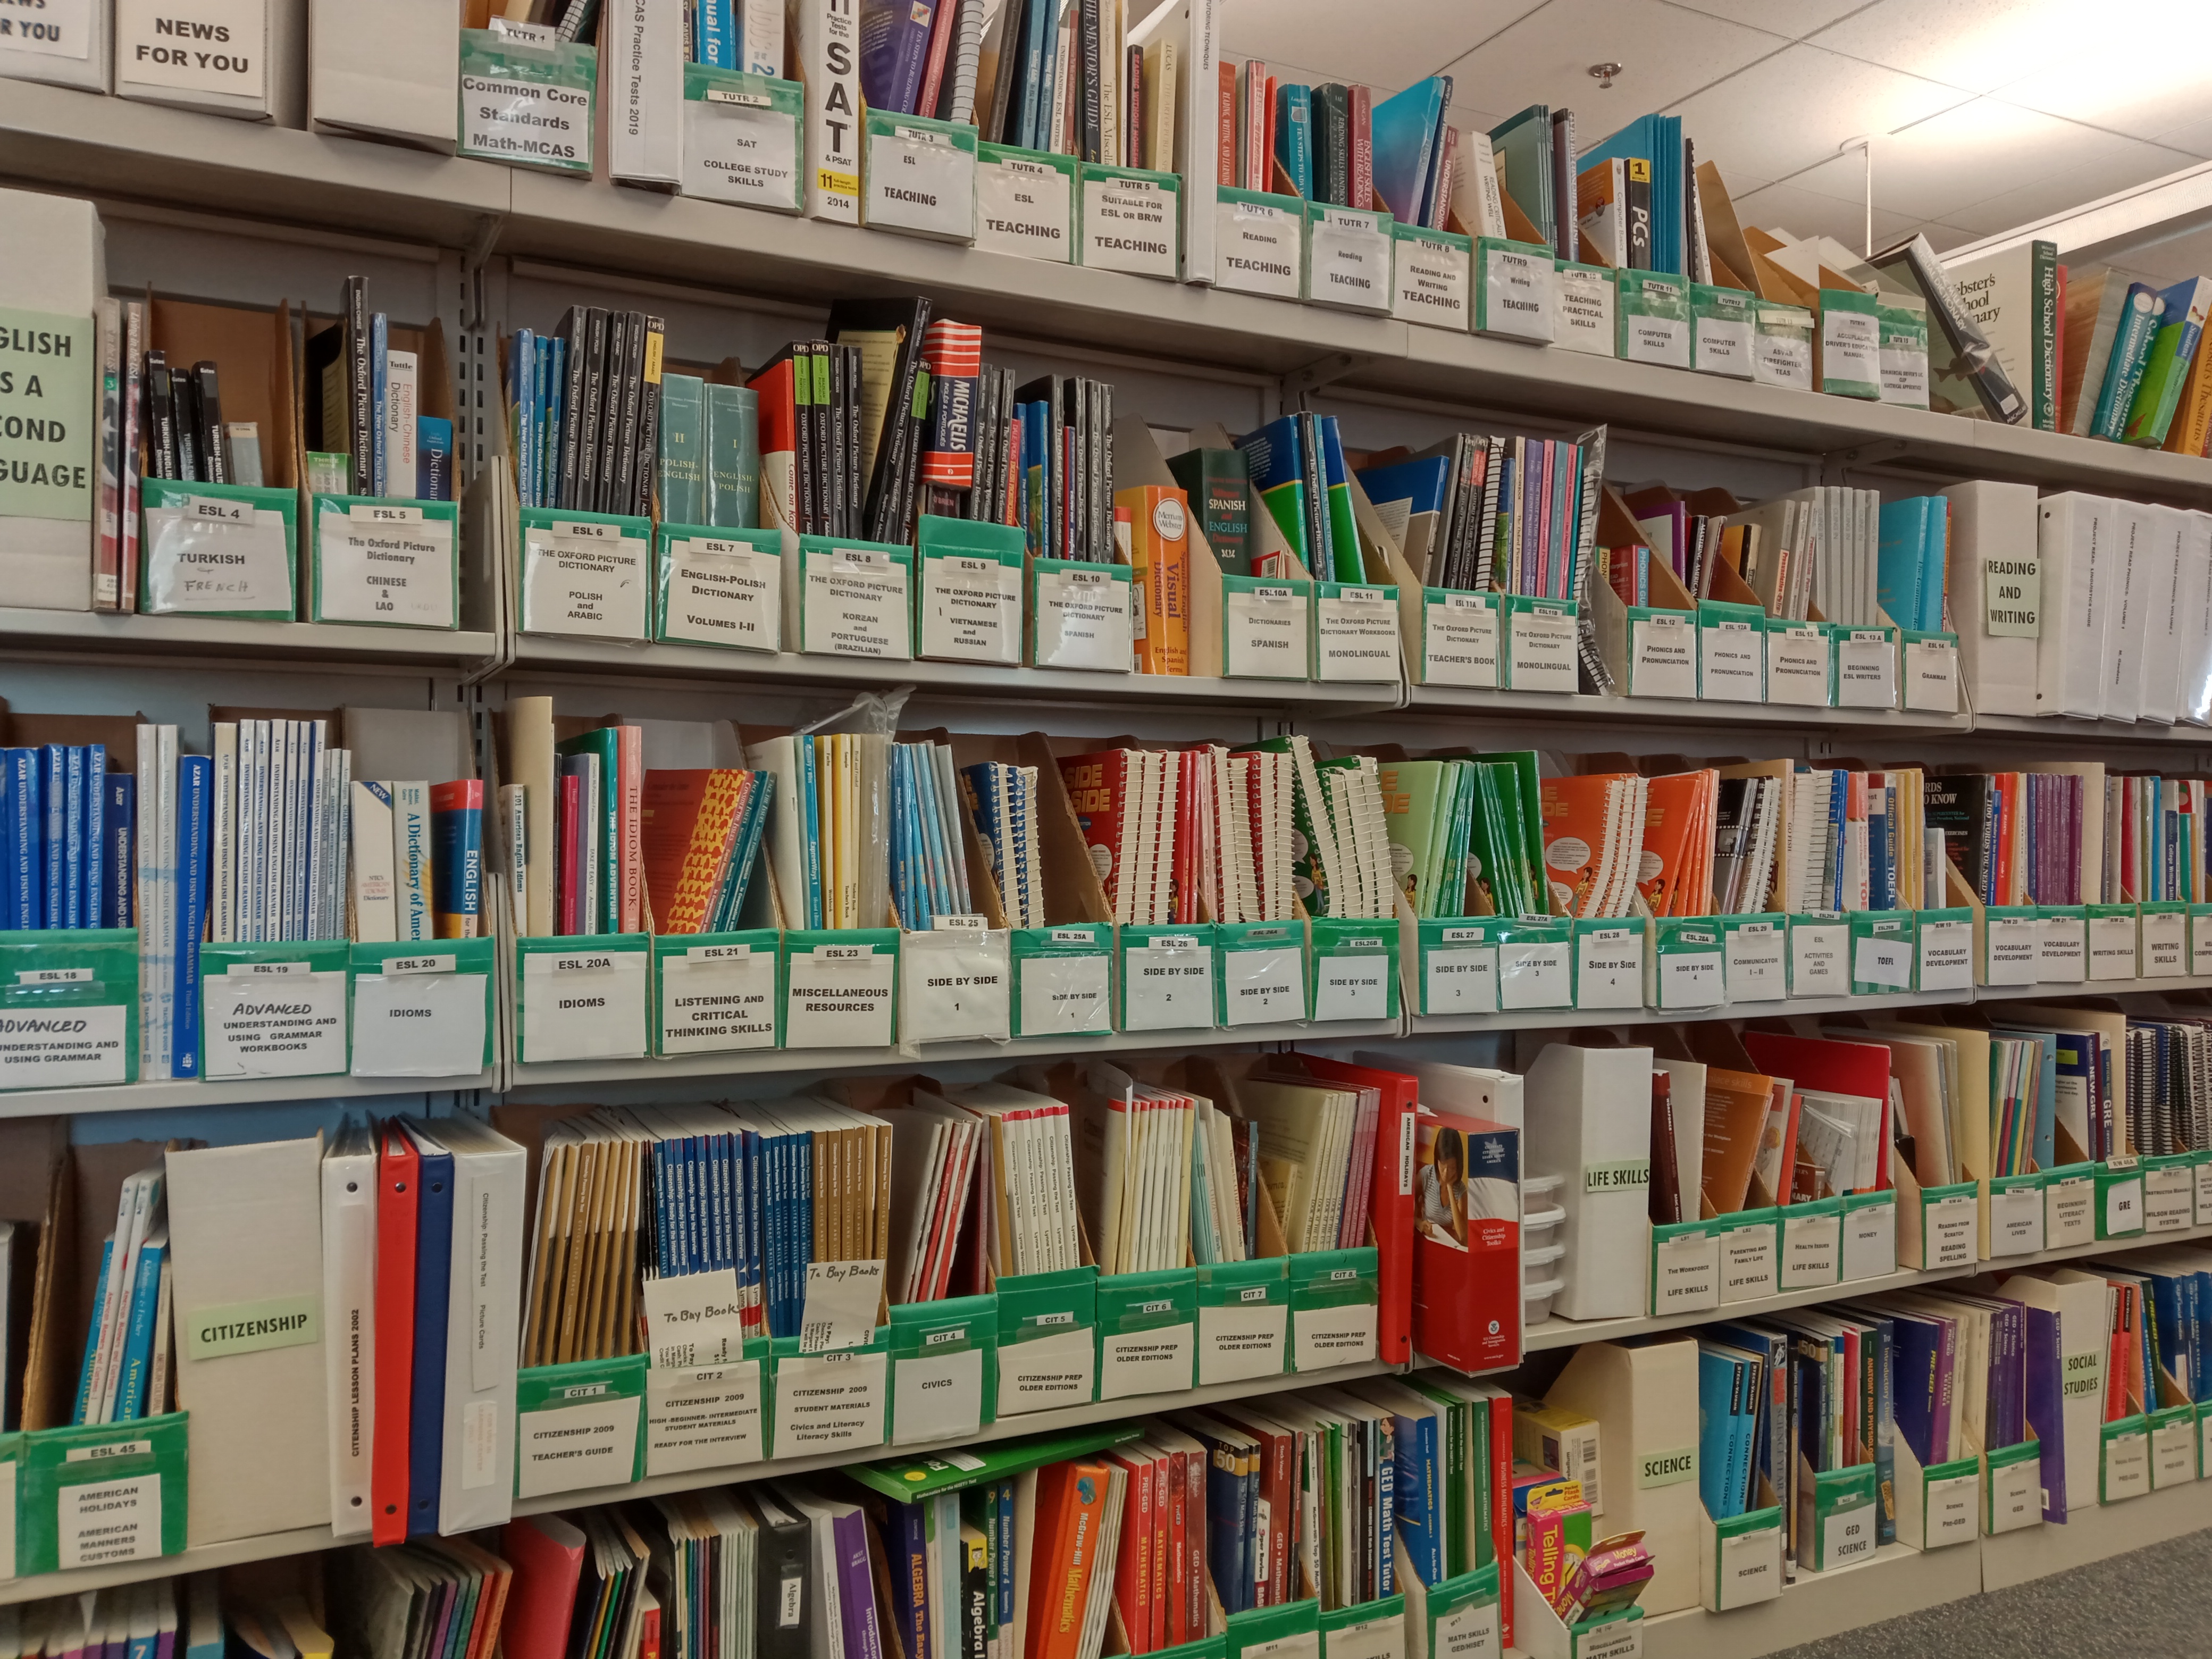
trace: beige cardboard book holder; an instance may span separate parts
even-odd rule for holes
[[[1594,571],[1587,587],[1598,647],[1618,695],[1631,694],[1633,641],[1628,607],[1603,571]],[[1597,541],[1600,556],[1644,541],[1632,513],[1617,490],[1608,484],[1601,492]],[[1690,614],[1694,618],[1695,601],[1668,564],[1654,557],[1648,565],[1649,609]]]
[[[1787,865],[1788,835],[1790,811],[1790,781],[1795,762],[1786,759],[1723,765],[1716,769],[1723,780],[1758,778],[1776,780],[1779,785],[1775,841],[1776,850],[1768,891],[1763,897],[1762,909],[1777,912],[1788,910]]]
[[[1698,1606],[1698,1529],[1704,1515],[1695,1468],[1698,1432],[1697,1344],[1686,1338],[1632,1347],[1608,1342],[1589,1343],[1577,1349],[1545,1397],[1547,1404],[1574,1410],[1597,1419],[1601,1425],[1599,1463],[1607,1534],[1642,1530],[1655,1558],[1655,1571],[1639,1602],[1649,1617]]]

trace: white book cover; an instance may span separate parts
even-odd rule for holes
[[[505,1522],[510,1516],[513,1490],[521,1265],[525,1238],[524,1193],[526,1157],[524,1148],[473,1118],[458,1115],[428,1125],[453,1157],[453,1212],[439,1531],[447,1536]]]
[[[431,912],[431,854],[428,784],[421,781],[393,781],[387,786],[391,795],[393,841],[393,871],[396,939],[400,943],[427,939],[434,936]]]
[[[1524,1076],[1526,1173],[1563,1176],[1559,1201],[1567,1212],[1558,1235],[1566,1251],[1556,1271],[1565,1282],[1553,1301],[1553,1313],[1572,1319],[1632,1317],[1645,1311],[1649,1238],[1648,1196],[1645,1185],[1590,1181],[1592,1173],[1629,1164],[1649,1168],[1650,1048],[1637,1047],[1599,1050],[1555,1043],[1541,1050]]]
[[[798,77],[805,85],[806,126],[803,152],[806,161],[805,206],[810,216],[848,224],[860,222],[862,102],[858,70],[860,46],[857,9],[847,0],[791,0],[790,12],[795,39]]]
[[[2181,581],[2185,638],[2180,656],[2178,718],[2197,726],[2212,724],[2212,514],[2193,510],[2186,513],[2183,539]]]
[[[155,1075],[164,1079],[176,1076],[175,1031],[176,963],[179,943],[178,908],[180,867],[177,811],[179,735],[176,726],[158,726],[155,770],[157,803],[156,831],[157,897],[154,907],[157,930],[157,981],[155,1004],[158,1048]]]
[[[498,796],[500,845],[504,848],[504,874],[507,886],[509,915],[519,919],[526,916],[526,875],[528,865],[526,788],[520,784],[501,785]]]
[[[259,880],[264,892],[263,939],[270,940],[286,938],[283,872],[290,842],[292,813],[290,781],[294,745],[291,740],[292,721],[272,720],[267,723],[268,767],[265,809],[267,815]]]
[[[2046,574],[2037,570],[2037,494],[2033,484],[1976,481],[1954,485],[1941,492],[1948,500],[1948,544],[1945,569],[1950,623],[1958,634],[1960,668],[1968,703],[1976,714],[2032,716],[2037,710],[2038,628],[2048,614]],[[2037,572],[2032,597],[2027,577]]]
[[[1211,284],[1214,274],[1219,66],[1221,60],[1220,0],[1169,0],[1130,31],[1131,42],[1143,46],[1156,39],[1173,42],[1176,51],[1176,111],[1173,159],[1151,158],[1153,168],[1177,172],[1187,183],[1182,191],[1183,270],[1187,281]]]
[[[417,355],[411,351],[388,348],[386,356],[386,410],[380,464],[383,473],[380,493],[390,499],[413,499],[416,492],[416,438],[420,406]],[[644,0],[628,0],[630,4],[644,3]]]
[[[2154,544],[2155,535],[2151,507],[2136,502],[2117,501],[2113,603],[2108,607],[2103,661],[2103,718],[2132,723],[2141,716],[2145,657],[2149,645],[2152,612],[2157,599]]]
[[[352,783],[352,900],[355,938],[361,943],[397,943],[397,883],[392,801],[388,786],[374,781]]]
[[[243,940],[261,943],[272,937],[268,872],[270,852],[276,827],[275,763],[270,720],[256,720],[241,722],[241,739],[251,750],[241,778],[241,816],[246,833],[239,878],[246,923]]]
[[[331,1519],[333,1535],[340,1539],[369,1536],[372,1523],[371,1490],[374,1431],[375,1286],[377,1153],[366,1119],[354,1118],[341,1127],[321,1163],[321,1215],[325,1365]]]
[[[143,1235],[149,1208],[158,1185],[158,1172],[151,1178],[143,1170],[127,1176],[120,1187],[117,1212],[102,1274],[104,1283],[100,1297],[100,1317],[97,1328],[87,1336],[94,1346],[94,1364],[85,1415],[87,1424],[103,1424],[112,1419],[114,1387],[127,1286],[135,1261],[137,1241]]]
[[[1155,811],[1155,844],[1150,865],[1150,914],[1155,925],[1171,921],[1172,878],[1176,848],[1180,781],[1178,757],[1174,752],[1160,751],[1152,757],[1158,800]]]
[[[781,0],[742,0],[739,46],[742,65],[747,73],[774,78],[783,77],[785,18]]]
[[[238,830],[239,726],[236,722],[216,722],[212,726],[213,776],[210,941],[229,944],[239,939],[238,927],[235,842]]]
[[[2183,509],[2153,504],[2138,509],[2145,517],[2148,543],[2145,551],[2147,565],[2143,611],[2146,641],[2142,654],[2142,670],[2140,690],[2140,717],[2146,721],[2171,726],[2178,720],[2180,669],[2186,632],[2184,586],[2185,547],[2192,516]]]
[[[457,145],[459,35],[448,0],[383,0],[374,8],[363,8],[351,0],[308,0],[308,106],[315,129],[367,134],[451,155]]]
[[[606,0],[599,52],[601,74],[594,132],[603,149],[607,176],[620,181],[674,187],[682,181],[685,9],[683,0]]]

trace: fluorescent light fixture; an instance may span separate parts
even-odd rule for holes
[[[2060,255],[2075,260],[2104,259],[2190,234],[2212,223],[2212,161],[2133,186],[2093,203],[2043,217],[2018,228],[1955,247],[1942,256],[1945,265],[1984,258],[2031,240],[2055,242]]]

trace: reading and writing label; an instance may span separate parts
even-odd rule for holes
[[[778,1361],[773,1448],[779,1457],[826,1454],[880,1445],[884,1438],[888,1357],[878,1351],[793,1356]]]
[[[2093,1242],[2094,1236],[2094,1182],[2088,1175],[2053,1179],[2045,1187],[2045,1249],[2075,1247]]]
[[[830,955],[819,951],[794,952],[787,960],[785,1017],[787,1048],[885,1047],[893,1042],[893,999],[898,959],[893,952],[868,950],[855,955]]]
[[[896,127],[890,133],[871,133],[867,138],[866,220],[871,224],[970,240],[975,228],[975,153],[951,143],[945,135],[917,128]]]
[[[1830,1571],[1872,1555],[1876,1543],[1876,1510],[1869,1504],[1833,1511],[1822,1519],[1821,1571]]]
[[[1652,1315],[1706,1311],[1720,1305],[1720,1250],[1718,1239],[1704,1231],[1692,1231],[1655,1243],[1653,1252]]]
[[[1198,1382],[1202,1387],[1281,1374],[1285,1369],[1289,1310],[1278,1304],[1253,1306],[1202,1306],[1198,1312]]]
[[[1983,558],[1984,632],[1989,635],[2036,639],[2040,636],[2041,576],[2039,552],[2032,544],[2027,546],[2008,545],[2002,552],[1986,552]]]
[[[1934,1548],[1970,1541],[1978,1534],[1976,1510],[1980,1476],[1977,1473],[1927,1481],[1923,1487],[1923,1548]]]
[[[1632,696],[1693,698],[1697,694],[1698,659],[1696,653],[1697,630],[1688,616],[1678,612],[1635,618],[1632,624],[1632,654],[1629,690]]]
[[[1721,1235],[1721,1301],[1734,1304],[1772,1295],[1777,1288],[1776,1228],[1770,1222],[1726,1229]]]
[[[1499,1005],[1502,1009],[1564,1008],[1571,1005],[1568,945],[1563,941],[1504,943],[1496,947]]]
[[[526,526],[521,624],[525,632],[641,642],[647,638],[649,591],[647,544],[642,535],[623,535],[619,526],[580,521],[558,521]]]
[[[1035,579],[1034,653],[1036,665],[1127,673],[1133,671],[1132,584],[1115,580],[1109,570],[1037,571]]]
[[[700,538],[671,540],[663,635],[673,641],[775,652],[780,646],[782,558],[738,541]]]
[[[647,1374],[646,1471],[649,1478],[760,1461],[765,1455],[763,1390],[758,1360],[740,1360],[721,1365],[680,1370],[653,1369]]]
[[[797,120],[792,113],[773,108],[702,99],[684,101],[682,193],[744,205],[790,211],[799,207]]]
[[[360,975],[354,981],[351,1075],[358,1077],[474,1077],[486,1064],[488,975],[427,972],[397,972],[388,961],[382,975]]]
[[[1027,1036],[1103,1033],[1111,1030],[1110,954],[1103,951],[1079,955],[1026,957],[1018,960],[1018,1035]]]
[[[1454,245],[1403,236],[1395,244],[1394,315],[1400,319],[1463,331],[1468,326],[1467,298],[1470,269],[1469,251]]]
[[[1907,990],[1912,983],[1913,941],[1901,933],[1861,938],[1852,941],[1853,981],[1886,989]]]
[[[455,523],[450,519],[426,517],[420,509],[379,503],[357,503],[343,510],[325,502],[317,514],[318,562],[317,616],[324,621],[452,628],[457,622]]]
[[[1316,600],[1316,637],[1319,679],[1334,682],[1371,682],[1395,679],[1399,671],[1401,651],[1396,606],[1385,589],[1347,587],[1336,595],[1323,595]]]
[[[1766,635],[1766,700],[1772,704],[1806,707],[1826,707],[1830,700],[1830,643],[1825,630],[1815,624],[1771,631]]]
[[[1022,567],[989,557],[961,555],[925,557],[921,628],[923,657],[1017,665],[1020,659]]]
[[[294,975],[264,983],[251,977],[209,975],[203,978],[204,1074],[208,1079],[322,1075],[347,1070],[347,975],[343,969]],[[481,1070],[480,1058],[468,1071]]]
[[[1172,279],[1179,275],[1179,198],[1175,189],[1158,179],[1091,179],[1084,185],[1082,262],[1088,266]]]
[[[1313,1018],[1318,1022],[1381,1019],[1388,1017],[1389,957],[1387,952],[1324,952],[1316,961]]]
[[[266,82],[268,14],[258,0],[118,0],[115,14],[117,81],[122,83],[256,100],[263,98]]]
[[[695,954],[664,956],[660,961],[660,1051],[667,1054],[774,1048],[776,959],[772,950],[709,957]]]
[[[1897,705],[1895,649],[1889,637],[1879,629],[1853,630],[1837,642],[1838,704],[1847,708],[1894,708]]]
[[[1513,611],[1510,616],[1510,646],[1509,665],[1511,690],[1574,693],[1578,684],[1575,617],[1569,611],[1544,608]]]
[[[1141,1030],[1211,1028],[1214,1023],[1214,981],[1213,953],[1202,946],[1163,948],[1157,944],[1124,951],[1123,1030]]]
[[[1640,1007],[1643,993],[1644,933],[1640,927],[1594,930],[1578,934],[1575,991],[1575,1006],[1585,1010]]]
[[[1784,1290],[1837,1283],[1841,1271],[1842,1218],[1840,1215],[1785,1216],[1781,1224],[1783,1254],[1779,1278]]]
[[[1424,988],[1422,1012],[1429,1016],[1497,1012],[1498,1009],[1498,950],[1495,945],[1441,946],[1426,951],[1422,957]]]
[[[1097,1355],[1095,1333],[1087,1328],[1059,1332],[1001,1346],[997,1354],[998,1414],[1003,1416],[1088,1402],[1092,1395]]]
[[[1546,343],[1551,343],[1555,332],[1555,268],[1551,258],[1494,246],[1482,251],[1482,291],[1479,296],[1478,329],[1482,332]]]
[[[647,956],[643,951],[584,951],[571,953],[532,952],[524,957],[522,1057],[527,1062],[643,1056],[647,1047],[646,1012]]]
[[[1958,712],[1958,659],[1956,648],[1948,639],[1908,641],[1905,647],[1905,707],[1909,710],[1951,714]]]
[[[1223,1024],[1231,1028],[1303,1019],[1304,1014],[1304,952],[1299,945],[1224,951]]]
[[[1183,1391],[1191,1388],[1196,1327],[1187,1322],[1177,1325],[1119,1334],[1102,1334],[1099,1398],[1103,1401],[1148,1394]]]
[[[1391,236],[1386,222],[1368,213],[1332,209],[1316,204],[1310,211],[1309,280],[1310,297],[1313,302],[1381,312],[1391,305]]]
[[[1306,678],[1310,607],[1304,596],[1293,587],[1270,584],[1224,594],[1224,672],[1228,678]]]
[[[1992,915],[1986,920],[1986,982],[1991,985],[2024,985],[2036,982],[2045,923],[2036,917],[1999,917]]]
[[[291,561],[283,513],[240,501],[194,497],[181,505],[146,507],[143,514],[147,587],[152,611],[158,612],[280,612],[289,618],[294,611]]]
[[[927,1353],[900,1358],[893,1369],[892,1443],[898,1446],[975,1435],[980,1426],[982,1400],[984,1351],[972,1346],[953,1353]]]
[[[905,659],[911,657],[907,567],[885,552],[843,548],[806,553],[802,603],[801,648],[807,653]]]
[[[2045,1201],[2043,1191],[2030,1185],[1991,1193],[1990,1200],[1991,1220],[1991,1256],[2007,1256],[2039,1252],[2044,1247]]]
[[[1334,1307],[1294,1310],[1291,1317],[1291,1369],[1302,1373],[1372,1361],[1376,1352],[1377,1307],[1374,1301],[1362,1301]]]
[[[160,1475],[148,1474],[117,1480],[64,1485],[59,1488],[56,1522],[58,1567],[64,1571],[159,1557],[163,1552],[161,1520],[163,1497]]]
[[[1800,925],[1792,923],[1789,930],[1791,969],[1790,994],[1795,999],[1848,995],[1851,987],[1845,969],[1850,943],[1848,924]]]
[[[1723,952],[1716,950],[1662,951],[1658,961],[1660,1006],[1666,1009],[1711,1007],[1725,1000]]]
[[[1293,300],[1300,297],[1303,260],[1302,234],[1298,215],[1261,204],[1216,200],[1216,286]]]
[[[975,246],[981,250],[1066,264],[1071,259],[1071,181],[1066,172],[1044,162],[1007,157],[978,161],[976,171],[977,204]]]
[[[1918,928],[1919,988],[1925,991],[1970,988],[1973,981],[1972,953],[1972,931],[1971,921],[1923,921]]]
[[[1425,684],[1494,689],[1498,684],[1499,664],[1498,614],[1494,605],[1478,594],[1451,593],[1441,600],[1431,599],[1424,605],[1424,676]]]
[[[1886,1275],[1896,1270],[1896,1204],[1893,1200],[1848,1209],[1843,1218],[1844,1243],[1840,1279],[1850,1281]]]
[[[1929,1268],[1965,1267],[1977,1259],[1977,1237],[1978,1200],[1973,1194],[1964,1194],[1923,1205],[1923,1266]]]
[[[1784,1000],[1787,994],[1784,950],[1785,930],[1776,923],[1746,923],[1727,930],[1723,934],[1726,996],[1729,1001],[1759,1001]]]
[[[121,1004],[43,1006],[37,999],[27,999],[0,1008],[0,1089],[14,1090],[124,1083],[128,1074],[126,1044],[128,1010]]]
[[[608,1395],[520,1413],[517,1496],[526,1498],[629,1483],[634,1479],[642,1401],[638,1396]]]
[[[1719,1610],[1725,1611],[1771,1599],[1782,1593],[1781,1528],[1778,1524],[1719,1538]]]

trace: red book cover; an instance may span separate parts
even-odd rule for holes
[[[1153,1504],[1152,1533],[1144,1544],[1152,1553],[1150,1625],[1156,1649],[1174,1644],[1170,1632],[1170,1608],[1169,1573],[1174,1540],[1171,1524],[1172,1498],[1170,1487],[1176,1477],[1176,1468],[1172,1454],[1160,1453],[1153,1460]]]
[[[1378,1255],[1380,1297],[1377,1316],[1377,1358],[1386,1364],[1402,1364],[1410,1361],[1411,1287],[1414,1240],[1413,1208],[1415,1154],[1414,1115],[1418,1106],[1418,1081],[1409,1075],[1355,1065],[1320,1055],[1304,1055],[1306,1072],[1316,1079],[1356,1087],[1378,1089],[1381,1098],[1374,1142],[1371,1197],[1372,1236]]]
[[[735,769],[653,769],[643,775],[641,834],[646,896],[658,934],[696,933],[702,931],[719,896],[724,871],[736,838],[750,775]]]
[[[1022,461],[1024,452],[1024,422],[1018,415],[1009,424],[1006,473],[1003,482],[1003,522],[1009,525],[1024,524],[1024,505],[1026,501]]]
[[[645,930],[641,842],[642,729],[632,724],[617,726],[617,766],[619,793],[617,829],[620,932],[633,933]]]
[[[1191,1599],[1190,1557],[1187,1547],[1188,1485],[1188,1454],[1179,1450],[1167,1453],[1165,1519],[1167,1532],[1168,1559],[1164,1580],[1166,1600],[1163,1625],[1166,1646],[1179,1646],[1188,1639],[1188,1605]]]
[[[932,118],[936,117],[949,45],[955,26],[954,20],[961,8],[956,5],[939,4],[933,19],[925,68],[914,114]]]
[[[795,495],[798,415],[793,379],[793,360],[787,356],[754,375],[746,384],[758,393],[757,432],[761,465],[761,520],[763,526],[800,529],[801,520]]]
[[[585,1534],[556,1515],[514,1518],[501,1535],[500,1553],[514,1569],[499,1643],[506,1659],[562,1659],[567,1650],[569,1626],[586,1544]]]
[[[1107,1480],[1106,1465],[1097,1462],[1076,1461],[1048,1466],[1039,1474],[1034,1537],[1039,1547],[1033,1563],[1025,1654],[1029,1659],[1075,1659],[1091,1573],[1100,1548]]]
[[[1350,205],[1357,210],[1373,209],[1372,91],[1367,85],[1355,83],[1349,88],[1348,112],[1350,173]]]
[[[1112,750],[1061,758],[1059,763],[1062,781],[1109,904],[1119,914],[1116,895],[1126,873],[1119,868],[1118,854],[1121,838],[1121,820],[1128,785],[1128,756],[1126,750]]]
[[[558,932],[565,936],[581,933],[581,779],[573,775],[561,777],[557,827],[559,845],[557,915]]]
[[[1491,1467],[1489,1485],[1494,1559],[1502,1565],[1514,1559],[1513,1448],[1512,1397],[1502,1388],[1491,1396],[1488,1447]],[[1515,1576],[1510,1571],[1500,1571],[1501,1641],[1509,1647],[1514,1643],[1514,1613]]]
[[[1242,183],[1237,169],[1237,120],[1238,75],[1235,63],[1225,59],[1218,64],[1217,160],[1217,185],[1222,187],[1236,187]]]
[[[1114,1597],[1127,1634],[1132,1653],[1146,1655],[1161,1644],[1152,1627],[1152,1579],[1156,1460],[1134,1449],[1106,1454],[1127,1471],[1128,1485],[1125,1498],[1122,1534],[1115,1560]]]
[[[1267,108],[1269,99],[1268,80],[1263,62],[1248,60],[1243,69],[1243,187],[1249,190],[1266,190],[1272,160],[1271,128]]]
[[[414,1327],[418,1158],[410,1138],[397,1127],[386,1127],[381,1134],[377,1212],[376,1332],[372,1486],[372,1538],[376,1545],[404,1542],[406,1538]]]
[[[1194,750],[1180,751],[1175,758],[1179,775],[1173,876],[1173,918],[1177,924],[1190,925],[1198,922],[1198,860],[1200,792],[1198,781],[1201,752]]]
[[[1471,1116],[1423,1111],[1414,1118],[1414,1267],[1412,1295],[1412,1340],[1419,1352],[1471,1375],[1508,1367],[1520,1361],[1519,1176],[1521,1133],[1515,1128]]]

